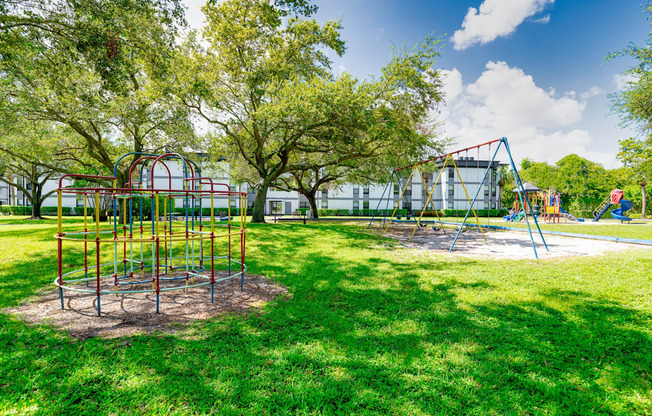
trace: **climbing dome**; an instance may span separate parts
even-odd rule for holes
[[[210,299],[212,303],[216,282],[239,277],[242,291],[245,273],[246,209],[246,193],[232,191],[228,184],[218,183],[207,177],[203,177],[198,166],[179,154],[167,154],[129,153],[119,158],[114,167],[114,176],[76,175],[65,175],[60,179],[58,191],[58,230],[56,236],[58,247],[58,271],[54,284],[58,287],[62,310],[65,308],[64,290],[95,294],[97,314],[101,316],[101,296],[152,292],[156,299],[156,313],[160,313],[160,293],[166,291],[183,290],[210,285]],[[83,215],[83,229],[79,224],[63,226],[62,201],[66,195],[74,196]],[[121,188],[117,187],[118,166],[125,160],[131,160],[127,183]]]

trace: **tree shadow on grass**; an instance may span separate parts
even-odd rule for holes
[[[476,280],[465,277],[470,269],[483,266],[474,260],[464,261],[437,258],[437,262],[392,260],[389,250],[376,249],[348,258],[351,240],[362,250],[379,239],[341,227],[327,227],[328,247],[314,247],[315,235],[308,228],[288,227],[254,231],[262,239],[254,242],[259,255],[251,259],[251,270],[278,279],[294,293],[292,299],[267,306],[266,313],[199,322],[179,335],[137,336],[112,340],[91,339],[77,344],[47,326],[30,327],[0,314],[0,385],[0,406],[10,410],[33,404],[36,414],[73,413],[214,413],[443,414],[645,414],[651,411],[649,373],[652,366],[649,313],[629,309],[582,292],[541,288],[534,300],[495,299],[474,304],[461,300],[460,294],[499,289],[489,276]],[[548,301],[563,302],[564,308],[551,307]]]

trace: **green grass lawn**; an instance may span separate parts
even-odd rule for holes
[[[250,273],[262,274],[287,286],[293,297],[267,305],[262,314],[258,311],[199,322],[178,333],[77,341],[48,326],[29,326],[14,317],[0,313],[0,414],[38,415],[61,414],[123,415],[130,414],[266,414],[619,415],[652,414],[652,251],[641,249],[610,256],[545,260],[484,260],[437,255],[399,248],[392,241],[367,233],[362,224],[320,223],[285,223],[248,226],[248,264]],[[55,221],[24,222],[5,216],[0,219],[0,308],[15,305],[51,283],[56,273]],[[68,228],[79,220],[66,219]]]

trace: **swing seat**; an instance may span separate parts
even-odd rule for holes
[[[435,232],[439,230],[437,227],[433,226],[432,227],[433,231],[435,231]]]

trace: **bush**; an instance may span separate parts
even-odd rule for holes
[[[22,206],[0,205],[0,215],[32,215],[32,206]],[[41,206],[41,215],[53,216],[57,216],[57,207],[45,207]],[[67,216],[72,215],[72,208],[68,207],[62,207],[62,215]]]
[[[319,209],[318,212],[319,216],[347,216],[351,215],[351,211],[344,209]]]
[[[475,211],[478,217],[502,217],[508,214],[508,209],[480,209]],[[440,216],[449,217],[464,217],[468,210],[461,210],[445,209],[439,211]],[[471,217],[474,215],[470,212],[469,217]]]
[[[222,214],[227,215],[229,209],[225,207],[214,207],[214,215],[217,217]],[[178,216],[182,216],[186,215],[186,208],[182,207],[174,208],[174,215]],[[211,212],[211,208],[202,206],[201,211],[202,217],[210,217]],[[188,209],[188,215],[191,216],[193,215],[198,216],[200,215],[199,207],[195,207],[194,210],[190,207]],[[240,208],[232,207],[230,212],[232,216],[239,216],[241,211]],[[253,212],[253,208],[246,208],[246,215],[252,215]]]
[[[17,206],[5,205],[1,205],[0,208],[0,214],[7,215],[31,215],[31,207],[27,206]]]

